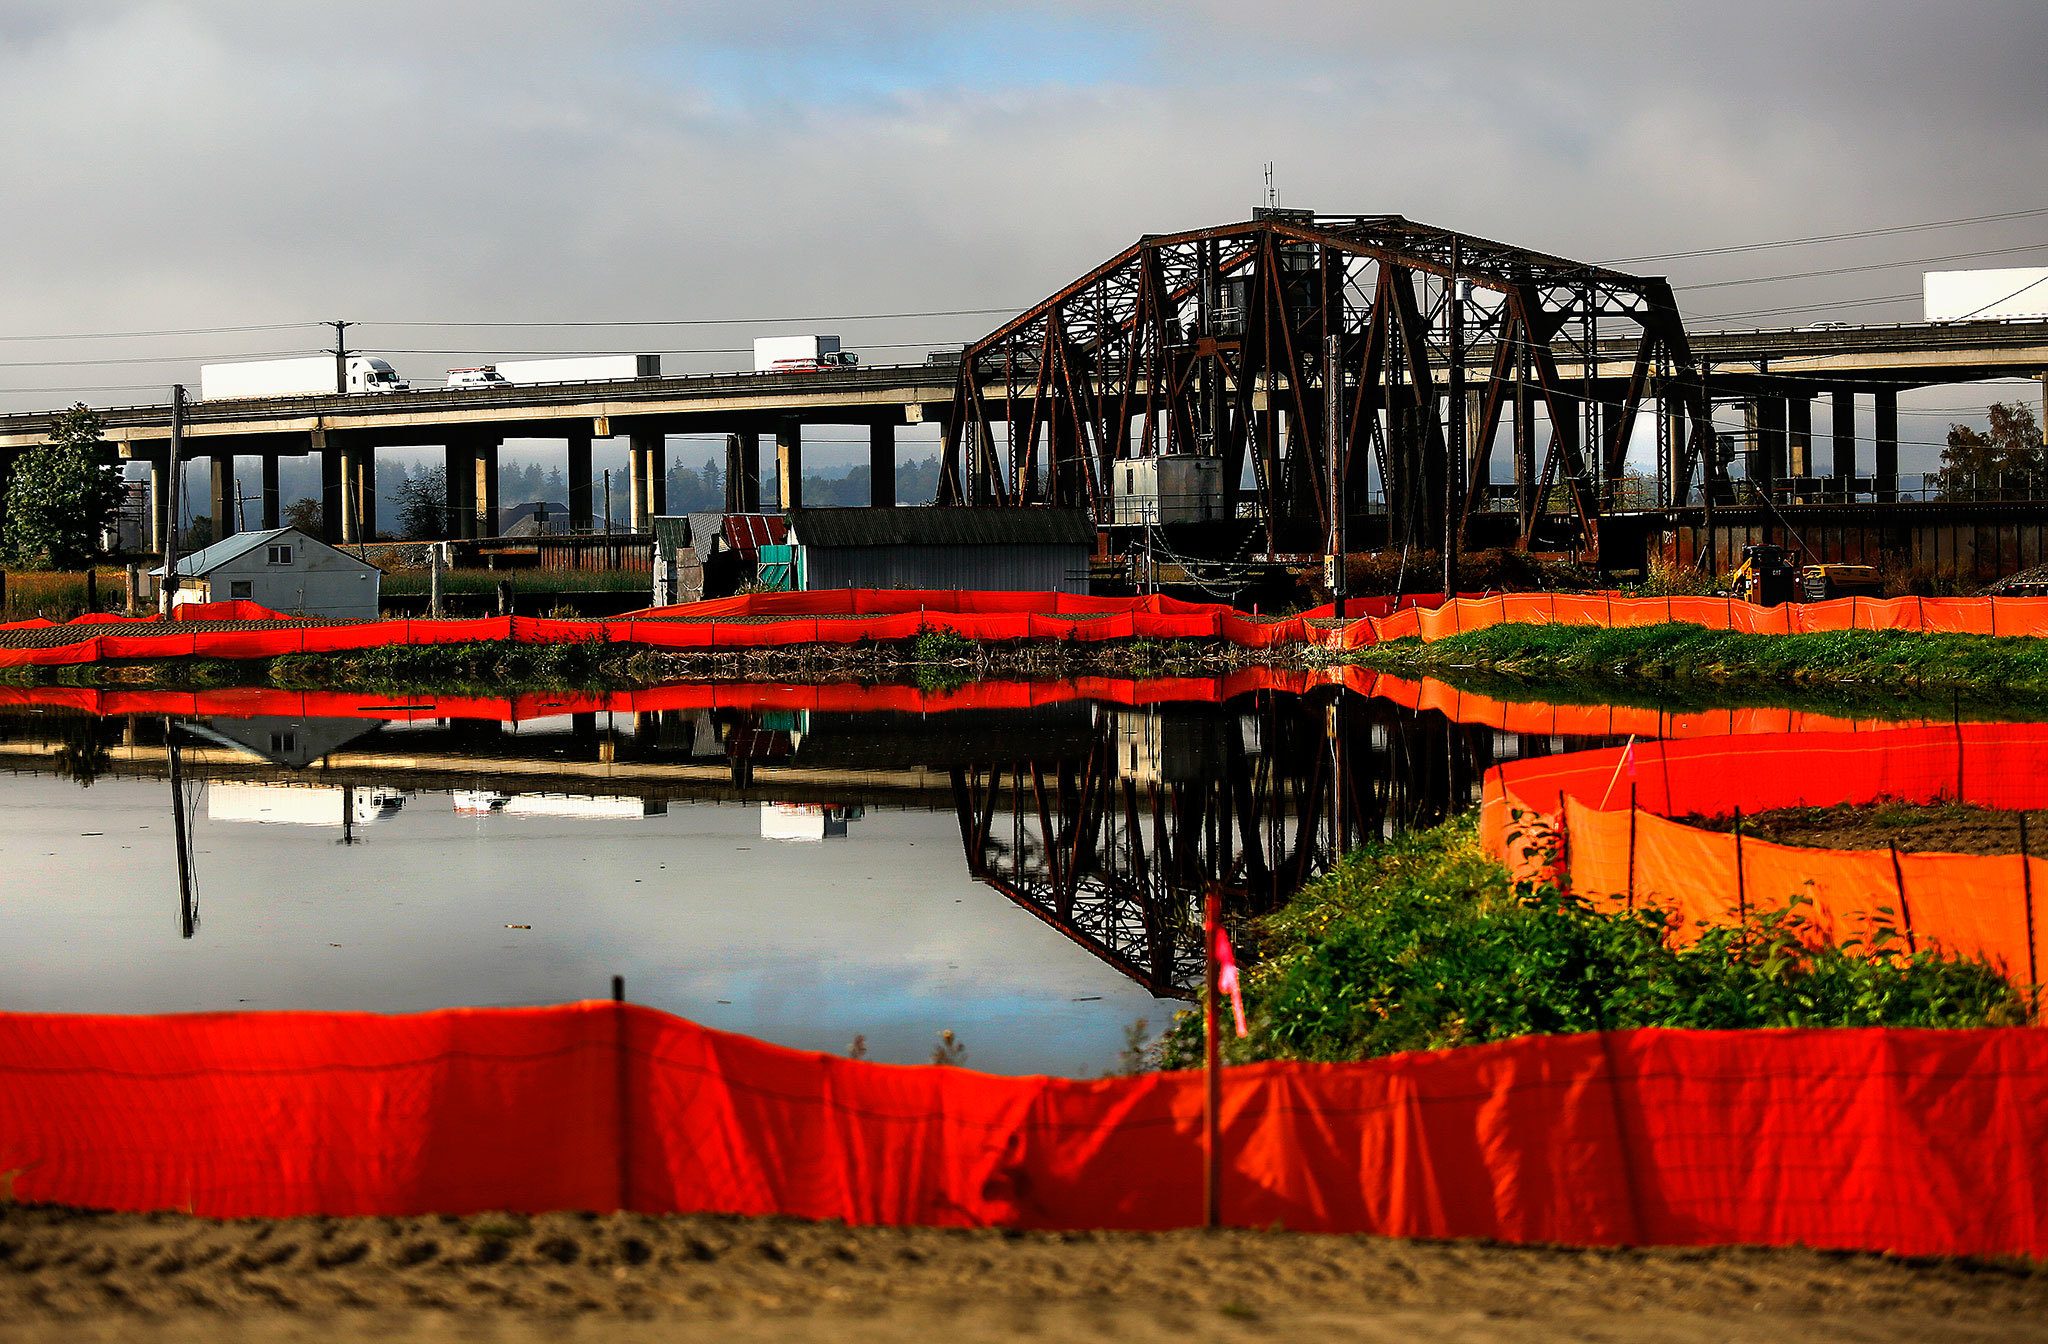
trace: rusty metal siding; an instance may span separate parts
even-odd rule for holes
[[[929,589],[1007,591],[1046,591],[1085,594],[1088,588],[1089,549],[1082,545],[1021,545],[830,547],[804,546],[804,579],[807,589]]]

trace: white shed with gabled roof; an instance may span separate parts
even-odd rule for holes
[[[290,526],[265,531],[236,534],[179,560],[177,604],[244,599],[282,613],[336,619],[377,619],[382,575],[379,568]],[[164,572],[160,566],[151,573],[160,583]]]

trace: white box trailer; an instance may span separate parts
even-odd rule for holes
[[[1926,322],[1941,322],[2048,318],[2048,267],[2026,267],[1932,272],[1923,273]]]
[[[336,363],[332,355],[202,365],[200,369],[200,397],[205,400],[247,399],[305,395],[335,395],[337,374]],[[350,394],[407,392],[411,387],[383,358],[367,355],[350,355],[346,361],[345,391]]]
[[[491,366],[505,381],[515,384],[621,380],[661,376],[660,356],[652,354],[623,354],[538,360],[502,361]]]
[[[801,371],[854,366],[859,362],[857,356],[842,351],[840,338],[835,335],[800,335],[757,338],[754,342],[754,371],[759,372]]]

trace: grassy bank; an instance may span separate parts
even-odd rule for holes
[[[1359,651],[1356,659],[1364,665],[1400,673],[1433,673],[1476,668],[1529,680],[1582,678],[1680,684],[1814,687],[1857,684],[1890,688],[1994,691],[2003,695],[2048,696],[2048,639],[1884,631],[1847,631],[1783,635],[1756,635],[1709,630],[1684,623],[1624,629],[1510,624],[1459,634],[1426,644],[1410,638]]]
[[[1764,914],[1742,927],[1711,928],[1692,946],[1672,946],[1659,916],[1645,912],[1600,913],[1552,890],[1519,889],[1481,848],[1470,817],[1352,854],[1336,871],[1304,888],[1285,909],[1247,931],[1260,956],[1244,981],[1250,1035],[1225,1039],[1226,1059],[1348,1060],[1542,1034],[1640,1027],[1739,1028],[1870,1025],[1948,1027],[2019,1024],[2027,1020],[2026,999],[1983,962],[1945,958],[1932,951],[1874,957],[1832,946],[1806,950],[1797,938],[1796,915]],[[1162,1060],[1172,1068],[1200,1063],[1200,1015],[1182,1014],[1162,1043]]]
[[[1264,655],[1212,640],[1138,640],[1091,645],[1051,640],[980,643],[935,630],[910,641],[677,653],[599,640],[554,644],[489,641],[413,646],[398,645],[240,661],[169,659],[39,668],[0,668],[0,684],[150,687],[168,689],[266,685],[295,690],[336,689],[502,695],[533,690],[619,690],[687,681],[867,682],[949,687],[992,678],[1028,680],[1093,675],[1132,677],[1217,675],[1262,659]]]

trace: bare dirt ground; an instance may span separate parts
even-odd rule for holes
[[[2048,1265],[1921,1261],[1787,1249],[1574,1250],[1252,1232],[1026,1234],[859,1228],[776,1219],[562,1215],[218,1222],[181,1215],[107,1215],[18,1207],[0,1209],[0,1341],[346,1341],[482,1341],[627,1344],[688,1337],[844,1343],[942,1337],[945,1344],[1114,1337],[1124,1344],[1171,1340],[1544,1341],[1911,1340],[2048,1340]]]
[[[1841,849],[1883,849],[1895,842],[1901,851],[1996,855],[2019,854],[2019,812],[1956,804],[1915,804],[1881,802],[1873,804],[1781,809],[1743,816],[1743,835],[1792,846]],[[2048,853],[2048,812],[2027,812],[2028,850],[2037,857]],[[1690,817],[1675,818],[1687,825],[1724,832],[1732,830],[1733,817]]]

